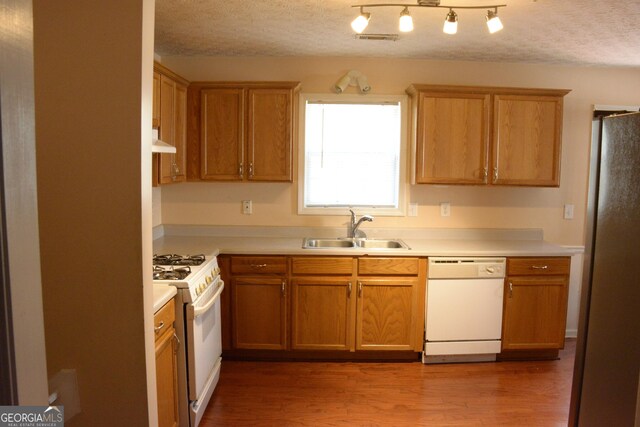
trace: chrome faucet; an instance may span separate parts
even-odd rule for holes
[[[370,215],[363,215],[356,222],[356,215],[353,210],[350,209],[351,217],[350,227],[348,237],[351,238],[355,238],[358,229],[363,222],[366,221],[370,222],[373,221],[374,217]]]

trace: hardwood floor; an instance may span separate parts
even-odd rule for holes
[[[551,361],[424,365],[418,363],[287,362],[258,362],[224,361],[220,381],[201,422],[201,427],[224,426],[404,426],[418,425],[441,426],[567,426],[575,347],[575,340],[568,340],[559,360]]]

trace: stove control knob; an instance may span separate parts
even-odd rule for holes
[[[206,276],[205,280],[207,285],[209,285],[213,280],[212,276]]]
[[[196,288],[195,290],[196,296],[199,296],[200,294],[201,293],[199,288]]]

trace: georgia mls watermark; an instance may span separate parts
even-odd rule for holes
[[[0,427],[64,427],[64,406],[0,406]]]

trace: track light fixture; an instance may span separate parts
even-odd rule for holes
[[[497,15],[497,6],[494,11],[488,10],[486,18],[488,28],[490,33],[492,34],[503,29],[503,25],[500,19]]]
[[[452,35],[457,33],[458,18],[456,12],[451,9],[450,10],[446,17],[443,28],[443,32],[447,34],[451,34]]]
[[[492,34],[503,29],[503,25],[498,16],[498,9],[507,6],[506,4],[492,5],[465,6],[445,5],[441,5],[439,0],[417,0],[416,4],[385,3],[361,5],[351,5],[360,8],[360,15],[350,24],[356,33],[361,34],[367,26],[371,17],[370,13],[364,11],[364,8],[393,7],[402,7],[399,22],[399,30],[402,32],[411,32],[414,28],[413,20],[408,9],[412,7],[425,8],[444,8],[449,9],[443,28],[443,32],[449,34],[457,34],[458,16],[454,9],[487,9],[486,19],[488,30]]]
[[[370,13],[365,13],[362,6],[361,6],[360,11],[360,15],[353,20],[351,24],[352,29],[358,34],[362,33],[367,26],[370,19]]]
[[[405,7],[401,13],[400,15],[399,24],[399,30],[402,32],[408,32],[413,31],[414,27],[413,22],[413,20],[409,12],[408,7]]]

